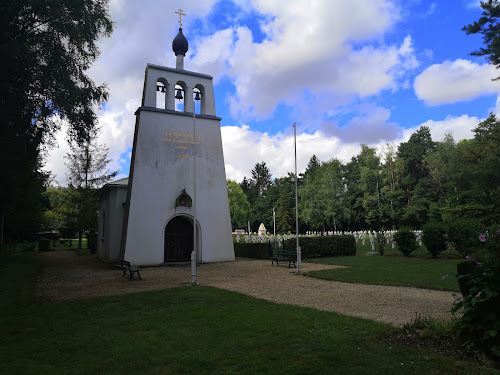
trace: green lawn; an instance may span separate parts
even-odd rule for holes
[[[456,275],[456,264],[463,260],[433,259],[427,259],[411,258],[391,256],[362,256],[340,257],[325,258],[308,260],[308,262],[327,264],[335,264],[349,266],[349,268],[308,272],[307,276],[330,280],[369,284],[404,286],[454,291],[459,291]],[[445,279],[441,278],[445,275],[449,276]]]
[[[2,258],[0,278],[3,286],[0,293],[3,307],[0,311],[0,373],[11,374],[118,374],[129,373],[154,374],[417,374],[496,374],[495,370],[482,368],[472,364],[381,341],[380,337],[394,329],[387,325],[307,308],[270,303],[235,293],[208,287],[186,287],[121,296],[62,302],[45,302],[33,304],[33,281],[40,267],[37,256],[33,254],[21,254],[10,257],[8,264]]]

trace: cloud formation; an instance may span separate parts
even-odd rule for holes
[[[495,94],[500,93],[500,81],[491,81],[500,74],[492,65],[486,64],[481,65],[468,60],[458,59],[454,61],[447,60],[440,64],[431,65],[415,78],[414,87],[417,97],[422,100],[427,104],[431,106],[474,99],[482,95]]]

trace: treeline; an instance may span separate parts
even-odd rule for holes
[[[458,144],[449,133],[441,142],[432,141],[429,127],[421,126],[408,140],[395,148],[388,145],[380,155],[375,149],[361,144],[361,152],[347,163],[334,159],[322,163],[315,155],[311,157],[305,172],[298,177],[299,213],[299,232],[303,233],[309,230],[385,230],[408,226],[418,230],[426,222],[451,222],[457,219],[475,219],[485,225],[500,223],[500,122],[493,113],[477,125],[472,139],[459,141]],[[233,228],[247,228],[247,221],[250,221],[251,231],[256,231],[262,221],[269,232],[273,232],[273,207],[276,213],[276,230],[280,233],[295,232],[295,189],[294,174],[290,173],[285,177],[273,179],[265,162],[255,164],[250,177],[245,177],[239,185],[232,181],[228,181],[228,190]]]

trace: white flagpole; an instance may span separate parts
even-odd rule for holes
[[[276,233],[275,235],[276,230],[275,217],[275,211],[273,206],[273,236],[276,237]]]
[[[193,141],[194,141],[193,145],[194,169],[193,192],[193,200],[192,204],[193,216],[193,250],[191,254],[191,269],[192,285],[196,285],[196,231],[197,227],[196,212],[196,122],[195,117],[196,107],[196,103],[194,99],[193,99]]]
[[[296,238],[297,260],[297,274],[301,274],[301,250],[299,244],[299,240],[298,217],[298,199],[297,176],[297,162],[296,139],[296,125],[295,121],[293,125],[294,129],[294,137],[295,159],[295,194],[296,216]]]

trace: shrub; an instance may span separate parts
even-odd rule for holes
[[[437,258],[440,252],[445,251],[447,247],[446,238],[446,228],[444,224],[435,222],[425,224],[422,228],[423,232],[422,240],[428,250],[434,258]]]
[[[97,250],[97,233],[94,231],[90,231],[87,235],[87,247],[90,251],[91,254],[94,254]]]
[[[267,241],[266,243],[234,243],[234,249],[236,257],[243,257],[261,259],[266,259],[269,257],[270,245]]]
[[[473,253],[474,249],[478,246],[478,237],[482,228],[481,224],[479,221],[472,219],[461,219],[449,223],[447,226],[448,239],[459,253],[463,257]]]
[[[378,251],[380,255],[384,255],[385,245],[386,247],[386,238],[383,232],[378,232],[377,235],[376,240],[377,238]]]
[[[394,239],[397,245],[399,250],[402,254],[406,256],[410,256],[413,251],[417,249],[416,242],[416,237],[412,230],[408,227],[403,227],[394,235]]]
[[[301,249],[302,258],[305,259],[332,256],[350,256],[356,254],[356,246],[354,236],[347,236],[335,235],[333,236],[299,237],[299,242]],[[296,249],[296,239],[292,238],[284,241],[284,249],[292,251]]]
[[[500,229],[494,228],[478,236],[475,240],[479,247],[483,247],[491,255],[482,262],[476,262],[473,257],[467,256],[468,261],[457,265],[463,298],[456,300],[452,311],[462,313],[457,323],[458,334],[469,340],[469,344],[478,343],[486,347],[495,355],[500,357]]]

